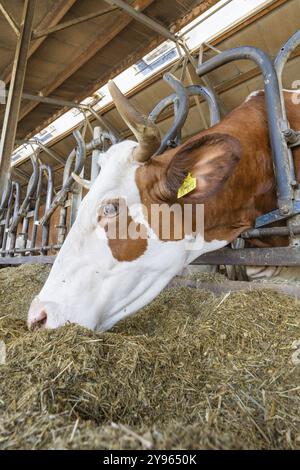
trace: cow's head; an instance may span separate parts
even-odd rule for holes
[[[160,222],[156,225],[147,212],[153,204],[170,206],[177,201],[177,192],[187,174],[192,171],[197,180],[197,186],[191,194],[191,200],[203,200],[221,187],[239,157],[240,148],[236,141],[229,136],[219,134],[207,135],[182,148],[180,152],[173,150],[159,157],[151,158],[160,145],[160,137],[157,128],[137,111],[111,81],[110,90],[119,112],[136,137],[137,141],[123,141],[112,146],[99,160],[101,171],[82,202],[76,219],[56,259],[46,283],[30,307],[28,322],[30,328],[44,327],[55,328],[68,322],[77,323],[92,329],[107,330],[121,319],[131,314],[152,300],[184,266],[199,254],[226,245],[226,240],[217,240],[209,243],[204,242],[202,234],[192,234],[181,213],[177,219],[174,213],[170,214],[170,229],[169,238],[161,232]],[[182,223],[182,228],[176,236],[174,226]],[[188,217],[192,220],[195,216],[194,204],[192,212],[188,211]],[[187,248],[196,241],[192,251]]]

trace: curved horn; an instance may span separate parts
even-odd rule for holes
[[[75,181],[80,185],[86,189],[90,189],[92,185],[92,182],[88,180],[82,178],[78,175],[75,173],[73,171],[71,175]]]
[[[134,107],[122,93],[113,81],[111,79],[108,83],[108,88],[117,109],[122,118],[135,136],[139,144],[134,151],[134,158],[136,161],[143,162],[147,161],[157,150],[160,147],[161,139],[159,131],[156,125],[134,108]]]

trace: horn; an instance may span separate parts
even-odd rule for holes
[[[141,162],[146,162],[157,150],[160,147],[161,139],[159,131],[156,125],[150,120],[139,112],[122,93],[113,81],[111,79],[108,83],[109,92],[120,115],[135,136],[139,145],[134,150],[134,160]]]
[[[73,172],[71,174],[73,178],[78,184],[86,189],[90,190],[90,189],[92,185],[92,181],[87,180],[82,178],[78,175]]]

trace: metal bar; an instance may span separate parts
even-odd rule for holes
[[[89,20],[112,12],[118,9],[118,7],[114,7],[106,10],[103,10],[91,13],[84,16],[79,17],[75,19],[64,22],[50,28],[44,29],[45,30],[35,31],[33,33],[33,39],[36,39],[41,37],[46,36],[55,32],[60,31],[81,23]]]
[[[22,99],[27,100],[34,101],[47,104],[54,105],[71,108],[88,109],[89,109],[89,105],[82,105],[82,104],[58,98],[48,97],[24,92],[22,95]]]
[[[10,231],[14,231],[17,228],[18,224],[23,217],[25,217],[28,211],[29,207],[33,194],[38,186],[39,172],[37,160],[37,156],[32,156],[31,161],[33,168],[33,172],[29,180],[25,198],[18,211],[15,215],[12,222],[10,227]]]
[[[26,69],[28,52],[30,44],[33,20],[35,4],[36,0],[25,0],[22,19],[22,24],[19,38],[17,44],[14,61],[12,74],[7,102],[3,122],[0,146],[0,195],[4,192],[10,173],[11,155],[13,151],[18,119],[22,93]]]
[[[92,152],[91,172],[91,180],[93,183],[96,179],[99,173],[100,169],[99,164],[98,166],[99,153],[95,148]],[[94,135],[93,133],[94,140],[100,139],[101,135],[101,128],[97,126],[94,129]]]
[[[50,156],[50,157],[58,162],[63,165],[65,164],[65,160],[62,158],[55,152],[51,149],[47,147],[43,144],[36,138],[32,138],[32,139],[25,141],[27,140],[22,141],[22,143],[29,144],[35,144],[39,146],[40,148],[41,149]]]
[[[20,32],[19,28],[17,24],[10,14],[7,11],[3,5],[1,1],[0,2],[0,11],[3,15],[7,21],[18,38],[19,38],[20,34]]]
[[[117,6],[126,12],[130,16],[134,18],[134,19],[148,27],[167,39],[174,41],[175,43],[179,42],[177,36],[172,33],[166,28],[156,21],[150,18],[146,15],[136,10],[125,2],[121,0],[105,0],[106,3]]]
[[[188,113],[189,108],[189,104],[188,95],[186,89],[179,80],[170,73],[166,73],[163,78],[176,93],[176,99],[178,99],[178,108],[175,113],[175,118],[174,122],[163,138],[161,144],[159,148],[155,154],[158,155],[162,153],[168,146],[174,146],[176,138],[183,125],[186,120]]]
[[[88,109],[97,121],[111,133],[111,137],[115,138],[114,139],[113,143],[116,143],[121,140],[120,135],[116,128],[110,123],[102,116],[97,113],[92,107],[88,106]]]
[[[41,264],[53,264],[55,260],[56,256],[45,256],[42,255],[38,256],[30,256],[10,257],[0,258],[0,265],[17,265],[26,263]]]
[[[300,266],[300,248],[283,247],[281,248],[257,248],[235,249],[226,248],[216,251],[204,254],[192,262],[191,264],[196,265],[246,265],[271,266]]]
[[[18,169],[19,168],[13,167],[12,171],[19,177],[25,181],[28,182],[28,181],[30,177],[30,175],[29,175],[23,171]]]
[[[295,32],[281,48],[274,62],[275,69],[278,77],[279,83],[282,87],[282,75],[284,67],[288,60],[291,54],[296,48],[300,43],[300,28],[299,30]]]
[[[283,133],[286,128],[286,124],[280,98],[280,91],[276,72],[273,63],[267,54],[257,48],[249,46],[243,46],[226,51],[202,64],[197,67],[197,72],[200,77],[230,62],[243,59],[250,60],[256,63],[262,73],[264,80],[265,95],[268,117],[269,130],[277,185],[278,201],[278,206],[280,213],[284,215],[291,214],[293,208],[292,203],[294,191],[292,185],[294,183],[293,172],[289,156],[289,151]]]
[[[188,96],[193,96],[198,95],[203,97],[206,101],[208,105],[210,114],[210,126],[217,124],[220,120],[220,113],[216,96],[212,90],[206,87],[198,85],[192,85],[185,88],[186,92]],[[156,122],[159,115],[169,106],[173,104],[177,98],[177,94],[173,93],[158,103],[149,115],[149,119],[150,119],[154,122]],[[168,131],[162,141],[158,154],[163,152],[168,146],[170,131]],[[181,129],[184,124],[185,120],[177,118],[171,129],[175,126],[177,132]]]
[[[85,161],[86,153],[86,147],[81,135],[79,131],[74,131],[73,133],[78,145],[77,151],[73,150],[70,154],[67,160],[65,167],[63,181],[63,185],[60,191],[56,195],[53,200],[48,210],[39,221],[41,225],[45,224],[49,219],[57,207],[63,203],[65,198],[70,190],[74,182],[74,180],[71,174],[71,166],[73,162],[75,155],[76,157],[74,172],[75,174],[79,175],[83,167]]]
[[[274,62],[274,66],[277,74],[279,85],[280,93],[280,97],[283,113],[283,118],[286,122],[286,129],[284,129],[284,135],[288,143],[289,141],[289,137],[292,141],[295,136],[295,131],[289,128],[288,120],[285,107],[285,102],[283,90],[282,79],[283,70],[291,54],[296,48],[300,43],[300,29],[295,34],[291,36],[287,42],[282,46]],[[294,169],[293,157],[292,152],[293,151],[289,150],[290,166]],[[293,173],[293,179],[296,180],[295,171]]]
[[[292,233],[296,235],[300,234],[300,226],[298,225],[299,226],[294,226],[292,230],[287,227],[279,227],[261,228],[257,228],[248,230],[242,233],[241,234],[240,236],[244,239],[262,238],[266,237],[275,236],[290,236],[291,234]]]

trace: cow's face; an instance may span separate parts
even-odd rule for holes
[[[119,320],[131,314],[152,300],[183,267],[200,253],[219,248],[227,243],[223,239],[204,244],[202,235],[191,236],[189,231],[175,238],[172,227],[169,240],[160,235],[160,230],[153,227],[153,221],[145,211],[154,202],[172,201],[187,171],[176,164],[176,156],[162,164],[156,160],[151,164],[144,162],[149,145],[149,135],[142,125],[139,129],[147,141],[145,146],[140,142],[126,141],[112,146],[99,160],[101,170],[90,190],[81,203],[77,217],[56,259],[46,283],[31,305],[28,317],[29,328],[43,327],[56,328],[68,322],[80,324],[89,328],[103,331],[109,329]],[[208,169],[210,158],[215,162],[215,155],[220,155],[222,161],[226,160],[226,155],[216,151],[217,146],[226,147],[226,143],[218,141],[215,145],[209,142],[207,151],[208,159],[204,159],[205,174],[208,178],[207,191],[210,192],[213,179]],[[190,251],[186,246],[196,240],[198,245]],[[205,187],[206,181],[204,176],[201,182],[201,188]],[[127,122],[132,129],[132,122],[128,118]],[[159,144],[156,133],[156,149]],[[219,176],[214,184],[219,185]]]
[[[55,328],[68,322],[74,322],[93,329],[106,330],[120,319],[132,313],[155,297],[161,289],[175,274],[183,263],[181,256],[176,256],[174,243],[161,241],[154,236],[143,215],[140,193],[135,180],[136,171],[140,164],[133,160],[132,153],[137,143],[128,141],[114,145],[100,160],[101,168],[100,174],[81,204],[76,221],[69,233],[56,259],[47,281],[39,294],[32,303],[29,315],[29,324],[37,326],[42,323],[48,328]]]

